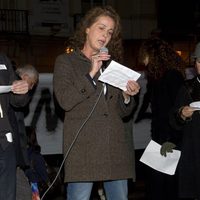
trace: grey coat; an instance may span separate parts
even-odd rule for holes
[[[86,75],[89,71],[91,64],[90,60],[85,57],[80,51],[76,51],[69,54],[63,54],[58,56],[55,63],[53,83],[55,95],[60,105],[65,110],[64,129],[64,154],[67,152],[78,132],[80,132],[65,162],[65,182],[84,181],[112,180],[134,178],[134,166],[133,155],[134,151],[131,136],[125,132],[124,125],[121,118],[130,114],[135,104],[133,97],[128,105],[124,104],[124,99],[120,90],[111,86],[107,85],[107,94],[99,96],[102,89],[102,83],[97,80],[99,75],[99,73],[95,78],[96,86],[92,84],[92,81],[88,79]],[[96,102],[97,103],[95,108],[93,108]]]

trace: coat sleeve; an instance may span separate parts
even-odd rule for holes
[[[189,104],[192,100],[190,95],[186,87],[183,85],[179,91],[176,98],[174,107],[171,109],[169,117],[169,122],[172,127],[177,130],[181,130],[188,121],[189,120],[182,120],[179,113],[181,108]]]
[[[132,97],[130,97],[130,102],[127,104],[124,103],[124,98],[122,94],[122,92],[119,93],[118,106],[119,104],[118,108],[119,116],[120,114],[121,118],[127,117],[131,115],[135,106],[136,106],[135,99]]]
[[[68,111],[72,109],[79,104],[88,99],[91,95],[95,93],[95,89],[93,85],[91,83],[86,76],[86,74],[84,75],[77,76],[74,72],[74,70],[72,64],[67,56],[68,55],[62,55],[58,56],[55,62],[53,80],[53,88],[55,96],[60,106],[66,111]]]
[[[170,126],[169,122],[170,114],[170,110],[174,107],[176,99],[177,94],[184,82],[184,79],[181,73],[175,70],[170,70],[166,75],[163,81],[164,81],[164,86],[163,90],[166,91],[165,95],[165,99],[162,99],[164,103],[161,108],[161,110],[158,110],[159,114],[159,116],[162,120],[160,128],[161,132],[162,131],[160,135],[161,141],[160,139],[161,142],[165,140],[168,141],[170,141],[176,143],[179,139],[179,137],[177,137],[177,130],[174,130],[173,127]]]
[[[29,99],[29,98],[28,94],[18,94],[10,93],[10,99],[9,101],[12,106],[17,107],[22,107],[26,105],[28,103]],[[14,71],[13,67],[9,59],[6,55],[3,55],[4,58],[3,58],[7,67],[8,73],[9,71],[9,84],[12,84],[14,81],[18,79],[15,72]]]

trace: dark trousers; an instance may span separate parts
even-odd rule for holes
[[[175,175],[168,175],[157,171],[148,167],[147,171],[146,190],[146,199],[149,200],[175,200],[179,199],[178,196],[178,189],[177,176]]]
[[[0,145],[0,200],[16,200],[16,159],[15,154],[14,147],[13,143],[11,143],[5,148],[7,149],[3,150],[2,149]]]

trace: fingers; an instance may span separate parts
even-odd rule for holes
[[[182,115],[185,117],[191,117],[193,113],[195,110],[194,108],[187,106],[185,106],[182,110]]]
[[[28,92],[28,83],[26,81],[22,80],[17,80],[19,81],[14,81],[11,88],[11,91],[16,94],[24,94]]]
[[[161,155],[165,157],[167,156],[166,150],[162,147],[161,146],[160,153]]]
[[[91,59],[91,63],[92,63],[90,72],[89,73],[92,78],[93,78],[100,69],[102,67],[103,61],[106,61],[110,59],[110,55],[104,52],[100,53],[97,54],[92,56]]]
[[[173,153],[173,148],[177,147],[176,146],[174,143],[170,142],[167,142],[163,143],[160,149],[160,153],[161,155],[166,157],[167,155],[167,153]]]
[[[139,92],[140,88],[139,84],[135,81],[131,80],[129,80],[126,87],[127,88],[127,92],[126,90],[125,93],[131,96],[133,96],[137,94]]]
[[[165,157],[167,156],[167,152],[171,152],[173,151],[165,148],[166,147],[161,147],[160,152],[161,155]]]
[[[97,62],[101,61],[105,61],[109,60],[111,56],[108,54],[103,52],[98,54],[97,54],[91,57],[93,63],[94,62],[96,61]]]

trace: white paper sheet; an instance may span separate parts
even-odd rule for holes
[[[147,165],[156,170],[170,175],[174,175],[176,170],[177,165],[180,158],[181,152],[177,150],[173,150],[173,153],[168,152],[166,157],[165,157],[160,154],[160,151],[161,145],[152,140],[151,140],[147,146],[143,154],[140,159],[140,161]]]
[[[11,91],[11,85],[8,85],[4,86],[6,85],[1,85],[0,88],[0,94],[5,93],[7,93]]]
[[[8,142],[13,142],[13,139],[12,134],[13,133],[10,132],[6,133],[6,137]]]
[[[114,61],[111,61],[111,62],[108,66],[103,72],[100,76],[98,80],[109,84],[119,88],[123,90],[124,91],[126,91],[126,87],[128,80],[134,80],[136,81],[140,76],[141,75],[137,72]]]
[[[200,110],[200,101],[196,101],[191,103],[190,104],[189,106],[196,110]]]

